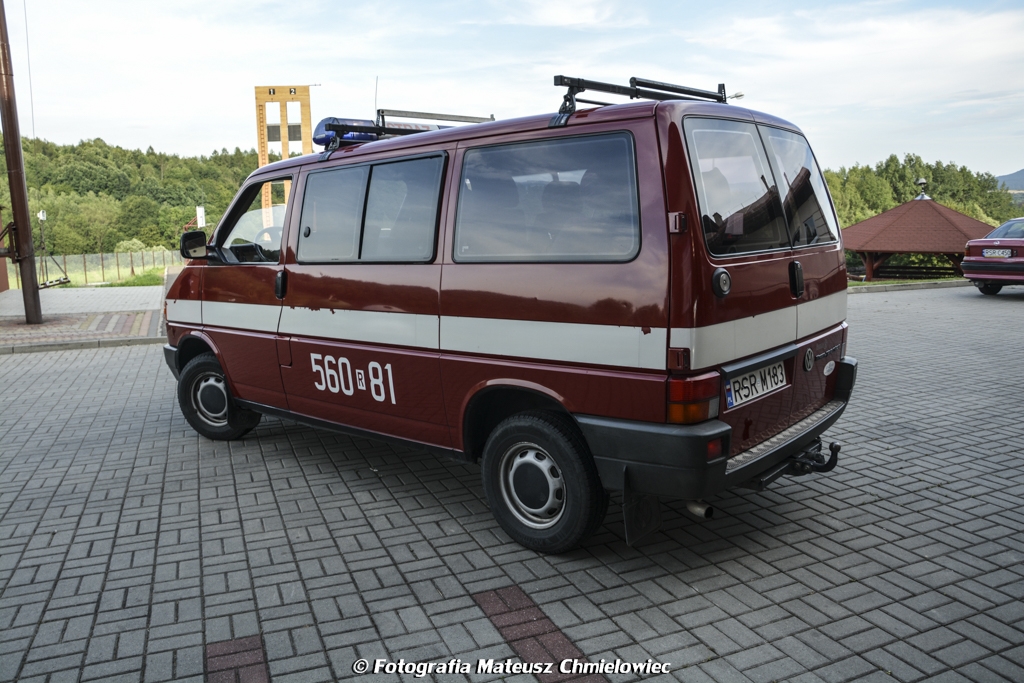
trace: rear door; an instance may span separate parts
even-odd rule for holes
[[[694,243],[691,267],[695,276],[692,328],[672,329],[672,348],[690,348],[692,371],[719,367],[725,376],[719,418],[732,426],[731,452],[737,453],[783,429],[789,423],[795,365],[793,344],[797,334],[797,299],[789,284],[792,252],[778,189],[755,123],[751,122],[692,117],[683,120],[700,218],[690,237]],[[712,281],[726,279],[729,290],[714,291]]]
[[[797,337],[802,339],[845,320],[846,314],[846,283],[845,260],[839,240],[839,228],[825,183],[806,139],[795,132],[762,125],[759,129],[778,185],[789,227],[794,259],[800,266],[803,278],[803,291],[797,307]]]
[[[791,245],[777,187],[755,123],[751,122],[691,117],[684,120],[694,185],[702,214],[693,235],[704,238],[694,251],[695,268],[705,272],[698,286],[693,328],[689,339],[672,339],[672,347],[690,348],[692,369],[700,369],[734,361],[795,341],[797,333],[797,300],[790,286]],[[717,296],[711,287],[713,272],[728,273],[729,294]]]
[[[734,427],[733,454],[757,444],[824,404],[832,379],[819,370],[830,360],[839,360],[845,314],[845,272],[834,213],[823,180],[807,144],[800,134],[754,122],[691,117],[683,121],[700,216],[700,229],[694,232],[694,269],[705,284],[695,287],[693,329],[673,333],[673,347],[690,345],[693,369],[719,367],[725,376],[722,419]],[[717,291],[709,284],[727,272],[731,291]]]
[[[830,371],[841,358],[846,329],[838,327],[845,321],[847,288],[844,253],[839,238],[838,224],[826,186],[810,147],[803,135],[776,127],[758,125],[779,188],[793,247],[793,268],[798,268],[802,279],[802,291],[797,298],[797,328],[799,371],[794,373],[791,420],[802,419],[823,405],[833,393],[836,376]]]

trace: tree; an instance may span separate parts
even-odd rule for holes
[[[144,234],[158,242],[162,241],[159,235],[159,224],[160,204],[149,197],[135,195],[127,198],[121,202],[119,214],[116,223],[116,229],[128,238],[137,238],[141,239]]]

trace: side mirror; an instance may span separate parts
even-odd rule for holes
[[[190,231],[181,235],[180,242],[180,252],[183,258],[190,259],[204,259],[208,258],[207,237],[203,231]]]

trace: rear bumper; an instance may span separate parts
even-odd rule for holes
[[[965,277],[976,283],[981,282],[996,282],[1009,284],[1015,282],[1024,283],[1024,262],[1019,259],[1009,260],[996,259],[976,260],[965,260],[960,264]]]
[[[688,426],[636,422],[581,415],[576,418],[588,442],[604,487],[611,490],[622,490],[628,477],[629,487],[633,492],[687,500],[697,500],[746,483],[790,458],[800,455],[837,421],[846,408],[856,380],[857,360],[848,356],[839,363],[835,398],[814,413],[758,445],[731,458],[721,457],[711,461],[706,459],[707,443],[719,438],[723,440],[722,451],[728,454],[732,428],[718,419]]]

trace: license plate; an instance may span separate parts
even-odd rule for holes
[[[982,257],[995,258],[1007,258],[1011,257],[1011,249],[982,249]]]
[[[728,381],[725,388],[727,407],[732,408],[757,398],[786,385],[786,379],[784,365],[781,361],[772,365],[766,366],[736,377]]]

